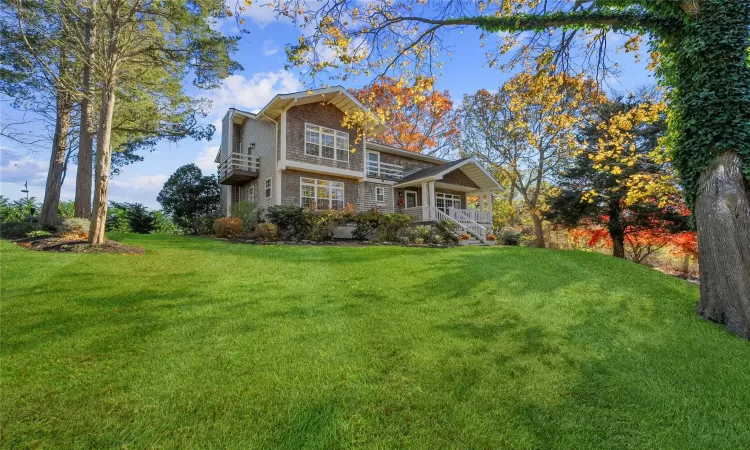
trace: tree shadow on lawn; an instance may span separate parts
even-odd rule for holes
[[[412,286],[412,293],[423,292],[422,302],[452,304],[454,317],[434,327],[446,336],[434,340],[444,344],[436,349],[435,361],[448,358],[479,370],[429,370],[450,392],[442,408],[457,412],[470,403],[494,404],[472,419],[489,427],[500,420],[515,430],[510,440],[541,448],[566,448],[580,446],[582,442],[595,447],[635,447],[662,446],[676,448],[737,447],[750,443],[750,411],[745,407],[750,401],[750,390],[741,387],[750,383],[750,347],[718,327],[698,319],[694,311],[697,289],[681,281],[609,257],[534,250],[518,258],[504,260],[489,252],[464,255],[436,277],[426,273],[423,282]],[[472,440],[472,445],[499,445],[488,434],[486,442]],[[496,386],[489,398],[482,386]],[[455,420],[459,412],[446,415]],[[742,394],[726,395],[741,389]],[[443,427],[456,426],[444,421]],[[460,427],[473,428],[468,422]]]

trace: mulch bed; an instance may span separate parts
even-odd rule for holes
[[[142,255],[146,250],[140,247],[126,245],[115,241],[107,241],[100,245],[93,245],[88,243],[86,239],[70,238],[65,238],[58,236],[47,236],[43,237],[26,238],[12,241],[17,245],[31,250],[42,251],[76,253],[90,253],[101,254],[105,253]]]

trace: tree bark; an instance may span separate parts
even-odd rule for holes
[[[610,215],[608,223],[608,231],[613,243],[613,256],[625,259],[624,238],[624,229],[621,220],[620,198],[612,199],[610,206]]]
[[[71,100],[67,94],[59,91],[57,95],[56,118],[56,122],[51,154],[45,191],[45,195],[40,215],[40,223],[45,226],[55,226],[57,218],[59,204],[61,192],[63,172],[66,158],[67,146],[67,139],[70,126],[70,117],[72,108],[72,104]]]
[[[725,325],[728,331],[750,339],[750,190],[742,172],[742,161],[736,153],[728,152],[714,159],[713,164],[700,175],[695,210],[698,231],[700,286],[701,297],[697,307],[698,313],[707,320]]]
[[[545,241],[543,230],[542,219],[538,214],[532,212],[531,215],[534,225],[535,234],[536,238],[535,242],[535,246],[539,248],[546,248]]]
[[[92,115],[93,111],[91,99],[91,65],[93,42],[93,12],[90,7],[86,17],[84,41],[86,52],[82,76],[82,94],[80,120],[78,161],[76,181],[76,189],[74,207],[74,216],[89,219],[91,215],[92,173],[93,143],[94,131]]]
[[[99,135],[97,141],[96,164],[96,173],[93,209],[90,226],[89,239],[90,244],[103,244],[107,211],[108,187],[111,163],[111,151],[110,146],[113,114],[115,101],[115,82],[111,79],[103,84],[101,92],[101,106],[99,124]]]

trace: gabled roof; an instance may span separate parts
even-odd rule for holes
[[[278,119],[283,111],[292,106],[326,101],[346,113],[354,109],[359,109],[367,112],[367,108],[345,89],[341,86],[334,86],[334,87],[318,89],[293,93],[276,95],[273,99],[256,114],[256,118],[274,121]],[[386,126],[378,120],[374,120],[367,125],[371,128],[370,131],[376,134],[380,133],[386,130]]]
[[[401,179],[394,187],[404,187],[417,184],[421,182],[442,180],[443,177],[454,170],[461,170],[478,186],[480,190],[487,190],[491,191],[504,190],[490,173],[473,157],[469,157],[454,161],[444,164],[419,170],[408,175]]]

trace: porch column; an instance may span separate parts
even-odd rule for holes
[[[490,191],[488,192],[487,193],[487,212],[488,218],[490,225],[490,229],[492,228],[493,218],[493,209],[492,211],[493,199],[492,192]]]
[[[478,210],[484,212],[485,208],[485,201],[484,197],[485,193],[483,192],[479,192],[478,195]]]
[[[425,181],[421,184],[421,188],[422,208],[423,220],[429,220],[429,210],[428,189],[428,185]]]
[[[429,193],[430,219],[431,220],[434,218],[432,212],[432,208],[434,208],[436,204],[435,198],[435,182],[431,180],[428,184]]]

